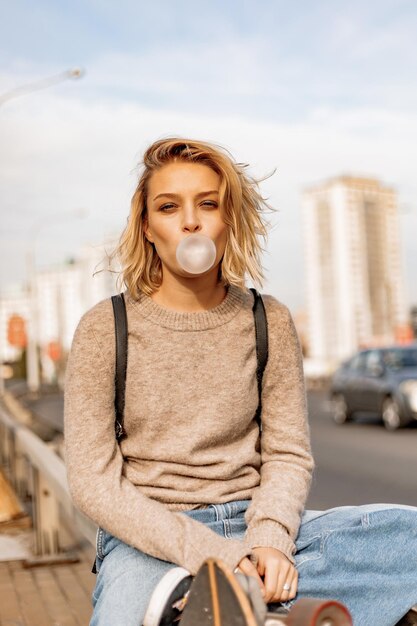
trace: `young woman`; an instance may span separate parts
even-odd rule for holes
[[[155,142],[144,154],[144,167],[132,200],[131,213],[117,250],[122,267],[129,332],[124,422],[125,436],[117,443],[114,428],[115,339],[111,299],[101,301],[82,316],[75,334],[67,368],[65,394],[66,462],[71,493],[76,506],[98,525],[96,566],[98,571],[90,626],[137,626],[142,623],[153,591],[167,572],[179,566],[192,576],[207,557],[219,557],[229,566],[257,579],[267,603],[281,603],[287,607],[304,595],[334,598],[347,604],[356,625],[393,626],[417,600],[417,508],[392,505],[351,506],[322,511],[304,511],[314,465],[311,454],[301,351],[293,320],[287,307],[273,296],[262,294],[268,323],[269,355],[262,382],[262,436],[254,418],[259,401],[256,374],[257,365],[252,293],[245,285],[246,272],[255,283],[262,284],[259,236],[267,236],[262,212],[267,205],[259,192],[257,182],[220,147],[199,141],[171,138]],[[186,237],[204,236],[214,252],[209,269],[190,270],[177,254]]]

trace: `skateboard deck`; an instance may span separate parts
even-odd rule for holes
[[[197,573],[189,591],[186,603],[180,621],[180,626],[260,626],[252,610],[251,603],[234,575],[221,560],[210,558],[205,561]],[[310,598],[298,600],[286,616],[268,612],[263,626],[352,626],[352,619],[346,607],[337,601]]]
[[[180,626],[258,626],[248,598],[232,573],[219,559],[210,558],[205,561],[197,573],[189,591],[188,598],[180,622]]]

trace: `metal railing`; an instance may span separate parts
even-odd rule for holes
[[[16,493],[23,500],[31,499],[32,506],[32,516],[35,535],[35,555],[41,557],[53,557],[61,554],[60,535],[61,518],[63,514],[69,526],[75,529],[95,547],[96,541],[96,525],[73,506],[69,491],[64,461],[58,456],[51,445],[43,441],[25,425],[17,420],[0,401],[0,464]]]

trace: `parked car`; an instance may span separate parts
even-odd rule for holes
[[[332,407],[332,418],[338,425],[354,419],[355,412],[370,412],[380,414],[385,427],[389,430],[394,430],[407,425],[417,419],[417,342],[406,346],[398,346],[375,348],[360,351],[351,358],[343,363],[334,374],[331,381],[330,396]]]

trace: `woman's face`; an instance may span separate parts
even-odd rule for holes
[[[176,258],[176,249],[181,240],[190,234],[197,233],[210,237],[216,246],[216,256],[215,265],[204,274],[214,271],[222,259],[226,244],[227,226],[223,220],[223,212],[219,205],[219,196],[220,176],[207,165],[179,161],[169,163],[153,173],[148,183],[147,214],[144,218],[144,232],[149,241],[153,242],[163,265],[171,272],[183,276],[196,276],[187,272],[180,267]]]

